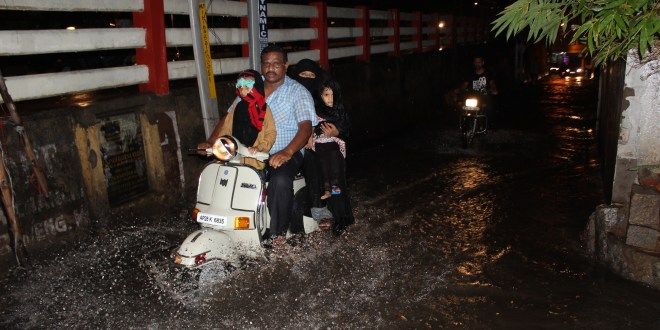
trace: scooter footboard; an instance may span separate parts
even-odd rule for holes
[[[196,267],[208,262],[215,260],[219,260],[227,262],[231,264],[238,264],[238,253],[236,253],[236,247],[230,236],[222,231],[218,231],[206,228],[203,228],[192,233],[186,238],[177,251],[175,257],[175,263],[188,267]]]

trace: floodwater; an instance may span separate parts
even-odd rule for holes
[[[26,269],[13,269],[0,286],[0,328],[392,328],[396,327],[513,328],[660,328],[660,292],[625,280],[589,265],[582,251],[581,232],[602,195],[595,146],[595,90],[593,82],[550,78],[535,86],[526,86],[510,94],[526,96],[503,101],[499,129],[480,138],[473,148],[462,150],[454,124],[446,124],[381,141],[378,145],[352,154],[349,160],[351,194],[355,205],[356,223],[337,239],[328,232],[313,233],[301,244],[276,251],[270,261],[251,262],[214,285],[200,287],[191,275],[169,265],[167,252],[195,228],[185,213],[161,218],[117,219],[124,224],[32,262]]]

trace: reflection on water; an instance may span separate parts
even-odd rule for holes
[[[457,161],[455,167],[457,176],[455,179],[455,183],[461,187],[454,187],[455,192],[461,191],[464,187],[470,189],[478,186],[489,180],[489,176],[486,171],[485,166],[480,159],[474,158],[470,158],[466,159],[461,159]]]

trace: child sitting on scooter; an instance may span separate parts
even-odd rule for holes
[[[245,70],[239,73],[235,86],[238,97],[227,111],[227,115],[218,123],[207,141],[198,145],[198,150],[203,150],[211,146],[218,137],[225,135],[232,135],[249,148],[250,152],[268,152],[275,142],[276,132],[272,112],[265,102],[264,83],[261,74],[254,70]],[[243,159],[244,164],[250,165],[260,170],[266,168],[264,163],[246,155]]]
[[[340,182],[342,182],[341,178],[345,175],[345,168],[344,159],[346,156],[346,147],[345,140],[348,135],[349,120],[343,104],[340,87],[337,81],[332,79],[328,79],[323,82],[320,87],[320,99],[323,101],[316,105],[316,113],[319,123],[315,128],[310,140],[309,147],[315,151],[320,162],[323,174],[322,200],[328,199],[332,195],[337,195],[341,194]]]

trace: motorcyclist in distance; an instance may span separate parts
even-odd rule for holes
[[[492,76],[485,67],[485,62],[483,57],[479,55],[473,57],[473,69],[472,71],[463,82],[461,88],[464,94],[477,94],[479,97],[482,110],[484,111],[488,118],[489,126],[491,126],[495,119],[495,106],[493,96],[498,94],[498,90],[495,81]]]

